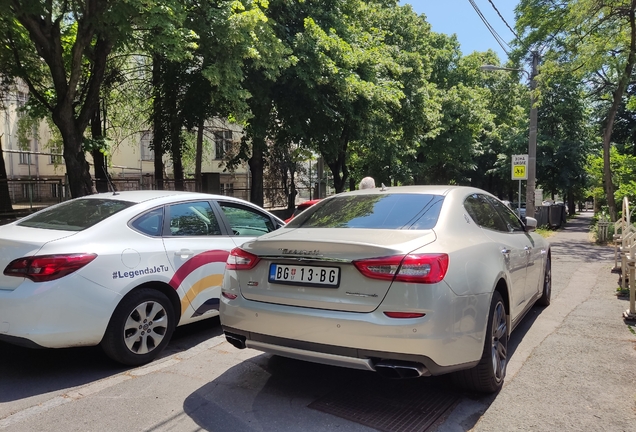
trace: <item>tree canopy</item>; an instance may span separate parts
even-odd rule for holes
[[[537,183],[547,193],[575,200],[587,193],[590,154],[603,155],[605,193],[611,212],[615,199],[629,189],[615,184],[609,150],[616,147],[620,154],[635,154],[634,90],[631,84],[636,53],[635,1],[619,0],[522,0],[517,8],[515,51],[504,65],[493,51],[463,54],[455,37],[433,32],[425,16],[395,0],[273,0],[193,1],[155,0],[109,0],[33,1],[1,0],[0,71],[3,81],[18,80],[29,87],[28,111],[33,118],[49,118],[60,132],[72,197],[92,193],[92,180],[84,154],[105,142],[119,142],[143,130],[151,130],[157,188],[163,188],[164,156],[170,157],[177,189],[190,172],[184,167],[193,156],[195,177],[200,184],[204,125],[213,118],[224,118],[239,124],[245,132],[240,147],[224,161],[229,171],[246,162],[251,172],[250,200],[262,206],[265,186],[282,190],[288,206],[293,207],[304,160],[319,157],[330,172],[330,181],[336,192],[355,187],[361,178],[369,175],[385,185],[436,183],[474,185],[511,200],[517,187],[510,179],[510,156],[527,152],[531,93],[517,72],[485,72],[479,68],[486,63],[522,70],[531,53],[540,52],[541,62],[534,99],[538,101]],[[92,126],[90,138],[85,132],[91,121],[103,127]]]

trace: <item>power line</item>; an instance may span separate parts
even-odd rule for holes
[[[468,0],[473,7],[476,12],[488,29],[502,49],[508,56],[509,54],[508,49],[511,48],[508,44],[497,32],[488,21],[481,11],[477,5],[474,0]],[[506,49],[505,45],[509,48]]]
[[[512,33],[519,42],[521,42],[521,41],[518,35],[514,30],[507,22],[500,12],[497,8],[492,0],[488,0],[489,2],[500,18]]]

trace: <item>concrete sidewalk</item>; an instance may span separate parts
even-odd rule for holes
[[[614,265],[613,248],[593,244],[589,234],[592,212],[585,212],[567,223],[566,227],[551,237],[553,286],[552,304],[544,309],[534,308],[534,316],[528,316],[531,326],[521,330],[521,337],[510,360],[505,385],[473,427],[473,431],[636,431],[636,337],[622,319],[622,314],[628,307],[628,301],[616,297],[618,275],[609,272]]]

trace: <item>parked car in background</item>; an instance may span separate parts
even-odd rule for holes
[[[297,206],[293,214],[289,218],[285,220],[286,224],[299,214],[301,213],[308,208],[320,201],[320,199],[315,199],[313,200],[308,200],[301,203]]]
[[[551,293],[550,245],[544,238],[533,232],[537,221],[529,216],[525,224],[499,199],[481,189],[453,186],[407,186],[362,190],[338,194],[318,202],[278,231],[248,242],[233,250],[228,258],[220,305],[221,321],[227,340],[238,348],[248,347],[297,359],[372,371],[391,377],[414,377],[454,372],[455,379],[474,391],[495,392],[503,385],[508,358],[508,337],[534,303],[549,305]]]
[[[0,263],[3,273],[0,277],[0,340],[24,346],[53,348],[101,345],[108,356],[121,363],[135,365],[151,361],[165,348],[176,326],[218,315],[220,288],[229,251],[243,243],[283,226],[284,222],[260,208],[240,199],[197,193],[166,191],[133,191],[98,194],[75,199],[48,208],[0,228]]]

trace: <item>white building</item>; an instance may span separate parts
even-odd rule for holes
[[[0,107],[0,141],[13,205],[45,205],[68,198],[65,176],[66,172],[61,146],[52,133],[48,123],[43,121],[39,124],[37,133],[27,133],[28,142],[22,148],[19,144],[19,109],[27,102],[28,88],[18,85],[12,93],[5,99]],[[246,165],[241,166],[232,173],[224,172],[223,163],[226,154],[239,144],[243,133],[240,126],[220,119],[215,119],[206,124],[204,138],[209,144],[204,150],[202,165],[203,183],[204,191],[231,195],[246,199],[249,199],[249,171]],[[155,188],[154,169],[154,154],[150,147],[152,139],[152,131],[142,131],[114,145],[108,157],[108,169],[116,188],[120,190]],[[168,156],[164,156],[164,188],[174,188],[172,164]],[[184,169],[186,176],[186,189],[194,190],[194,163],[190,162],[191,168],[186,162]],[[86,157],[92,168],[92,156],[87,152]],[[91,176],[95,174],[91,167]]]

